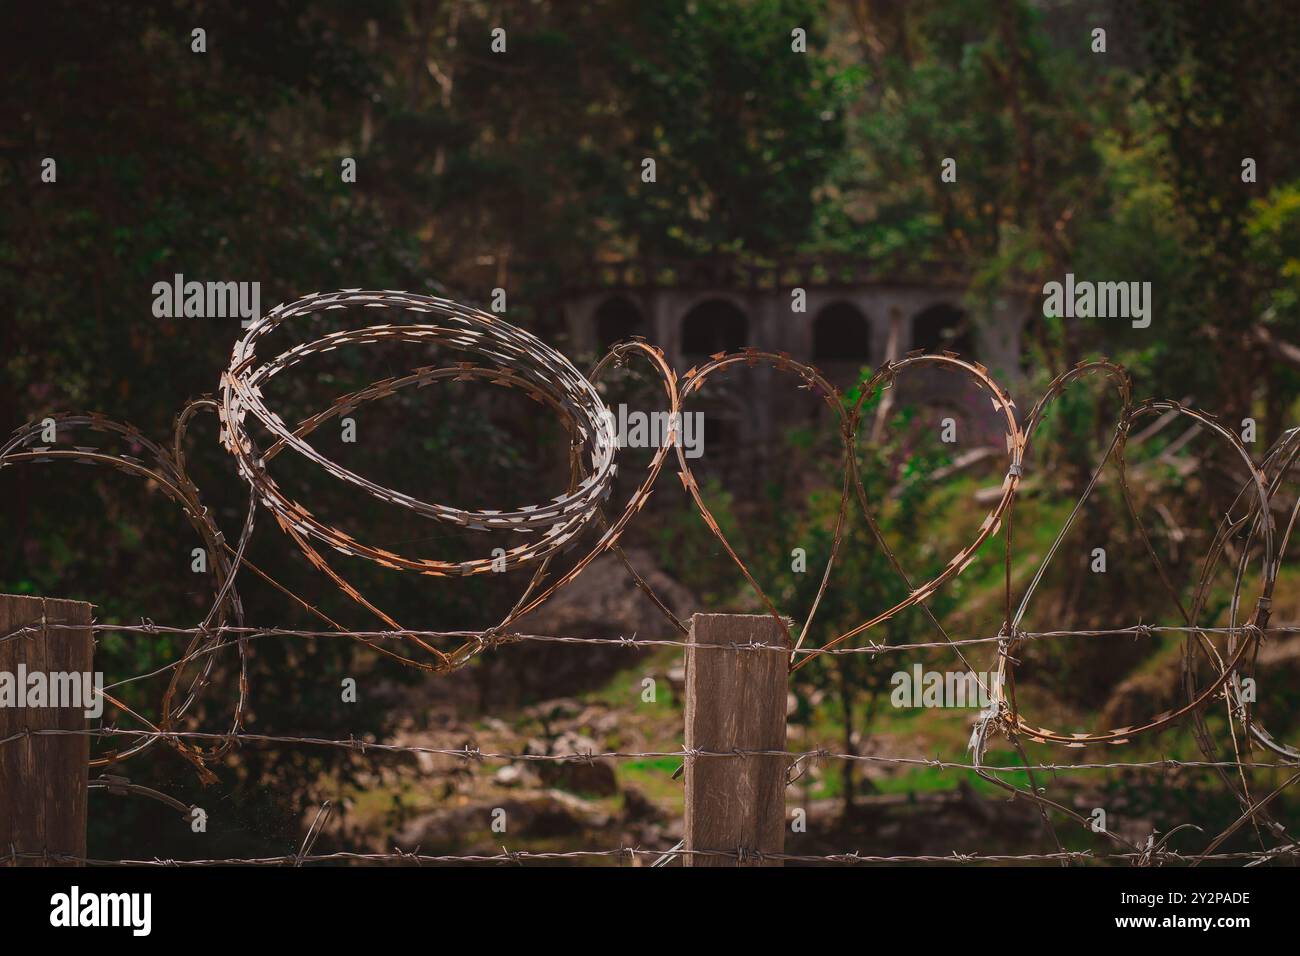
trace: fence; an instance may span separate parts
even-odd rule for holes
[[[187,636],[190,644],[180,658],[150,676],[172,671],[158,721],[149,721],[105,691],[102,697],[136,727],[68,727],[35,710],[24,725],[0,724],[0,753],[23,751],[0,775],[0,809],[15,807],[6,861],[212,865],[221,862],[278,865],[323,862],[511,862],[569,859],[684,861],[693,865],[910,862],[1248,862],[1293,858],[1298,851],[1268,809],[1300,776],[1300,750],[1275,738],[1254,715],[1246,684],[1257,648],[1270,635],[1297,631],[1268,623],[1274,585],[1300,506],[1297,502],[1279,543],[1272,509],[1300,449],[1300,429],[1291,429],[1257,464],[1234,432],[1204,413],[1164,399],[1133,404],[1126,373],[1106,360],[1083,363],[1055,379],[1021,425],[1010,397],[981,366],[950,354],[913,354],[881,366],[850,404],[816,369],[783,355],[753,350],[717,355],[679,379],[657,350],[642,341],[622,342],[585,377],[555,350],[493,316],[438,299],[392,292],[347,292],[313,296],[271,311],[236,346],[217,399],[200,399],[180,412],[170,452],[132,428],[95,415],[60,415],[20,428],[0,450],[0,465],[67,460],[104,464],[153,482],[184,511],[212,558],[218,586],[211,609],[196,628],[56,621],[6,598],[12,618],[0,643],[29,659],[103,631]],[[686,838],[683,846],[469,856],[311,852],[321,832],[319,817],[297,854],[238,861],[98,861],[84,856],[84,769],[114,767],[163,741],[205,777],[236,746],[269,743],[344,748],[363,753],[426,752],[468,760],[574,761],[679,756],[686,772]],[[266,639],[323,639],[343,636],[421,670],[446,673],[503,642],[534,641],[582,646],[681,647],[688,660],[685,744],[679,752],[534,755],[403,747],[366,741],[259,735],[245,731],[248,646]],[[763,364],[794,376],[838,415],[844,444],[843,481],[831,552],[817,595],[797,634],[736,553],[704,500],[679,443],[664,441],[628,506],[610,521],[603,509],[615,469],[616,437],[594,382],[611,364],[643,359],[662,381],[671,423],[680,423],[683,404],[707,379],[730,368]],[[570,489],[545,504],[506,510],[467,510],[418,499],[377,485],[322,456],[305,440],[320,424],[401,390],[442,380],[482,381],[521,391],[559,416],[573,441]],[[856,443],[865,401],[905,370],[928,365],[965,376],[984,392],[1007,429],[1008,467],[998,497],[974,537],[928,582],[913,584],[877,524],[859,473]],[[1036,806],[1053,849],[1036,855],[875,856],[854,851],[816,856],[784,854],[784,787],[789,770],[811,760],[846,760],[918,766],[971,774]],[[952,650],[971,673],[963,648],[991,644],[999,654],[990,707],[976,719],[968,763],[786,749],[784,677],[822,655],[878,655],[929,648]],[[1183,633],[1188,639],[1186,702],[1128,726],[1077,734],[1028,722],[1014,694],[1017,653],[1031,641]],[[1128,509],[1161,581],[1180,609],[1184,625],[1027,633],[1020,624],[1044,573],[1107,464],[1115,467]],[[1216,534],[1190,606],[1174,590],[1134,502],[1124,455],[1135,423],[1155,416],[1138,441],[1180,417],[1221,441],[1249,477]],[[1087,826],[1087,818],[1046,796],[1035,775],[1110,769],[1152,770],[1172,767],[1212,768],[1241,808],[1240,816],[1195,854],[1181,854],[1153,837],[1142,846],[1106,830],[1095,831],[1115,852],[1066,851],[1056,831],[1056,818]],[[1076,379],[1098,374],[1110,381],[1123,406],[1110,443],[1016,607],[1011,602],[1012,515],[1032,438],[1051,402]],[[617,542],[645,503],[674,447],[681,480],[701,517],[769,612],[758,617],[698,615],[691,626],[678,619],[633,567]],[[482,532],[530,530],[535,539],[490,558],[461,562],[411,557],[366,544],[321,520],[282,490],[268,472],[271,460],[288,448],[359,491],[436,521]],[[408,630],[362,595],[323,558],[321,545],[395,569],[443,578],[532,567],[531,580],[505,620],[485,631]],[[291,428],[265,404],[260,386],[315,353],[383,340],[446,347],[491,363],[458,362],[376,382]],[[601,639],[519,633],[513,624],[577,578],[596,556],[613,552],[683,640]],[[815,646],[806,646],[844,536],[847,511],[854,498],[873,537],[909,594],[894,606]],[[346,630],[245,557],[259,507],[264,508],[316,568],[386,625],[381,631]],[[1005,622],[997,635],[953,639],[926,602],[970,564],[979,548],[1001,531],[1005,542]],[[227,543],[186,472],[183,444],[188,422],[202,410],[218,414],[222,439],[251,493],[238,544]],[[1119,745],[1182,721],[1195,721],[1206,760],[1032,765],[1022,742],[1065,746]],[[266,335],[289,322],[353,307],[432,315],[442,324],[384,324],[334,331],[257,364],[256,349]],[[235,582],[245,566],[330,627],[314,631],[246,626]],[[220,651],[239,653],[239,693],[229,733],[201,733],[177,728],[212,677]],[[909,608],[919,608],[940,639],[901,645],[847,643]],[[1226,556],[1236,572],[1229,626],[1203,626],[1211,570]],[[1233,760],[1218,760],[1200,715],[1216,699],[1226,705]],[[69,430],[129,441],[152,460],[65,442]],[[547,581],[553,559],[590,530],[598,540],[571,568]],[[1261,553],[1260,594],[1242,621],[1241,590],[1253,552]],[[44,829],[55,794],[79,794],[52,844]],[[1263,797],[1252,793],[1248,770],[1297,770]],[[1006,736],[1022,759],[1014,766],[983,762],[994,734]],[[1258,835],[1260,850],[1220,854],[1219,847],[1249,823]],[[88,785],[169,801],[167,797],[106,774]],[[124,742],[123,747],[85,759],[92,738]],[[1212,667],[1213,679],[1195,683],[1195,660]],[[1011,770],[1028,774],[1027,788],[1001,776]],[[246,422],[250,417],[270,438],[260,445]],[[1255,746],[1275,760],[1251,761],[1243,752]],[[38,749],[52,746],[60,758],[35,760]]]
[[[858,850],[819,855],[784,853],[781,848],[785,825],[784,792],[790,770],[812,760],[927,768],[978,775],[1033,799],[1036,795],[996,779],[1000,770],[1050,774],[1113,770],[1163,771],[1178,768],[1246,770],[1300,770],[1288,761],[1229,760],[1166,760],[998,765],[931,758],[851,754],[821,748],[802,751],[747,745],[757,720],[741,721],[720,744],[698,738],[727,732],[726,717],[766,715],[766,733],[783,737],[786,705],[783,669],[769,665],[756,670],[745,661],[751,657],[784,663],[789,653],[767,618],[741,615],[701,615],[720,629],[712,634],[713,642],[626,639],[591,640],[629,648],[675,646],[693,654],[695,680],[688,690],[686,744],[681,750],[576,752],[547,754],[488,752],[472,748],[450,749],[346,739],[261,734],[240,730],[228,733],[114,728],[27,727],[0,735],[0,749],[54,739],[73,742],[80,759],[31,762],[22,776],[5,776],[0,791],[28,795],[25,811],[0,816],[15,827],[1,860],[16,862],[196,866],[236,863],[255,865],[301,865],[309,863],[513,863],[571,860],[666,860],[679,856],[695,865],[922,863],[1061,863],[1106,861],[1139,865],[1211,862],[1259,863],[1295,857],[1300,845],[1290,841],[1261,851],[1180,853],[1158,845],[1136,846],[1108,833],[1119,849],[1110,852],[1059,850],[1027,854],[875,855]],[[680,758],[686,766],[687,841],[700,829],[720,828],[736,844],[718,842],[661,849],[625,847],[559,852],[504,851],[489,856],[410,853],[310,853],[319,831],[313,828],[299,854],[248,859],[199,860],[149,859],[109,861],[51,848],[21,850],[23,831],[58,838],[53,845],[85,845],[85,744],[88,739],[112,740],[124,736],[146,741],[216,746],[269,744],[337,748],[368,755],[430,754],[468,762],[570,763],[604,759]],[[187,633],[187,629],[136,625],[95,625],[42,622],[10,630],[0,641],[0,647],[36,637],[121,631]],[[162,794],[107,774],[91,780],[89,786],[158,800],[185,814],[191,809]],[[80,814],[60,830],[41,795],[58,793],[65,804],[80,804]],[[1261,812],[1300,772],[1270,794],[1252,803],[1233,826],[1210,841],[1211,848]],[[350,634],[234,628],[240,638],[354,636]],[[910,650],[918,644],[806,650],[806,654],[880,654]],[[588,639],[518,634],[509,639],[584,644]],[[738,660],[730,669],[706,664],[719,651]],[[1137,633],[1133,628],[1104,632],[1070,632],[1082,637]],[[756,629],[768,631],[767,640],[735,639]],[[15,600],[40,606],[40,599],[9,597],[0,603],[9,608]],[[1026,633],[1025,639],[1060,638],[1060,632]],[[753,764],[767,764],[767,778],[753,782],[755,771]],[[1004,640],[992,637],[965,639],[965,646]],[[1085,821],[1066,807],[1050,803],[1052,809]],[[701,715],[695,705],[703,698],[712,709]],[[1270,633],[1298,633],[1298,627],[1279,627]],[[49,602],[87,610],[80,602]],[[1152,632],[1179,632],[1185,628],[1151,628]],[[370,639],[386,632],[356,632]]]

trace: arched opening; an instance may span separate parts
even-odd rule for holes
[[[595,319],[596,343],[601,351],[607,351],[613,344],[627,339],[634,335],[644,334],[644,322],[641,313],[633,303],[621,296],[616,296],[607,300],[596,310]]]
[[[947,304],[939,304],[925,310],[915,317],[913,323],[912,348],[922,350],[928,353],[943,351],[955,352],[963,358],[972,359],[976,357],[973,336],[968,316],[963,310]]]
[[[682,326],[681,351],[684,356],[699,357],[741,349],[748,344],[748,322],[744,313],[731,302],[721,299],[712,299],[694,306],[683,319]]]
[[[870,360],[870,329],[867,320],[855,306],[844,302],[832,304],[821,310],[814,321],[813,330],[813,362],[851,362],[865,363]]]

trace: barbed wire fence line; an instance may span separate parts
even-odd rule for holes
[[[102,860],[68,854],[25,852],[0,854],[0,863],[25,861],[102,867],[133,866],[192,868],[219,866],[299,866],[312,863],[407,864],[507,864],[514,863],[605,860],[617,862],[664,858],[666,851],[629,847],[600,850],[550,851],[503,850],[500,854],[427,854],[397,850],[387,853],[339,852],[261,857],[177,860],[164,858]],[[678,848],[666,852],[672,856],[719,859],[738,863],[865,864],[976,864],[1122,862],[1132,865],[1193,864],[1204,862],[1255,865],[1300,854],[1300,844],[1267,851],[1226,853],[1196,856],[1161,850],[1100,854],[1089,851],[1063,851],[1054,853],[1012,854],[952,853],[948,855],[870,855],[855,851],[821,855],[774,853],[746,849],[728,850],[689,850]]]
[[[1166,758],[1156,760],[1095,763],[980,764],[922,756],[898,756],[842,753],[824,747],[801,750],[762,750],[741,748],[721,752],[696,749],[627,751],[604,750],[549,753],[486,751],[475,747],[445,748],[348,738],[339,739],[242,731],[234,735],[189,731],[141,731],[134,729],[103,727],[83,730],[33,729],[0,738],[0,746],[32,737],[67,736],[94,738],[145,736],[174,741],[228,742],[237,749],[247,745],[282,745],[337,748],[368,756],[384,754],[434,755],[471,763],[587,763],[603,759],[744,759],[752,757],[781,757],[791,773],[807,760],[841,760],[862,764],[996,774],[1040,771],[1053,774],[1111,770],[1162,771],[1184,769],[1300,770],[1296,764],[1283,761],[1209,761]],[[954,851],[950,854],[875,855],[859,851],[825,854],[766,853],[746,847],[733,851],[672,849],[669,854],[756,861],[811,863],[944,863],[1121,862],[1151,865],[1203,862],[1243,862],[1256,864],[1300,855],[1300,845],[1289,843],[1264,850],[1198,854],[1151,847],[1108,853],[1086,850],[1049,853],[1005,854]],[[663,855],[665,851],[631,847],[559,852],[508,851],[497,854],[429,854],[398,850],[385,854],[338,851],[330,854],[196,860],[165,859],[105,861],[65,854],[15,851],[0,854],[0,861],[39,860],[102,866],[114,864],[192,866],[228,864],[273,865],[337,862],[378,863],[507,863],[605,859],[616,861]],[[90,780],[91,788],[155,799],[187,817],[192,808],[166,795],[109,774]]]
[[[136,727],[29,729],[0,738],[0,748],[40,737],[73,736],[124,744],[89,758],[89,767],[114,769],[161,741],[177,750],[202,775],[241,746],[272,745],[344,748],[365,755],[396,753],[437,755],[469,762],[679,758],[684,761],[768,758],[785,761],[785,775],[814,759],[922,767],[974,775],[1036,807],[1055,852],[1022,855],[876,856],[854,852],[823,855],[675,848],[673,854],[753,862],[861,863],[940,862],[1242,862],[1253,865],[1296,857],[1296,845],[1268,809],[1300,776],[1300,749],[1273,736],[1255,714],[1248,684],[1258,649],[1270,635],[1300,633],[1300,626],[1270,624],[1274,585],[1300,510],[1297,499],[1279,536],[1273,510],[1300,449],[1300,429],[1289,429],[1257,464],[1234,431],[1206,413],[1166,399],[1134,403],[1127,373],[1106,359],[1085,362],[1057,377],[1021,424],[1010,396],[982,366],[951,353],[914,354],[882,364],[850,401],[814,367],[785,355],[753,349],[715,355],[678,378],[661,351],[640,339],[616,344],[586,377],[555,349],[493,315],[440,299],[400,292],[347,291],[313,295],[270,311],[237,343],[216,398],[201,398],[180,411],[169,449],[128,426],[94,414],[61,414],[21,427],[0,449],[0,465],[68,461],[105,465],[152,482],[181,508],[212,559],[216,591],[210,610],[195,627],[34,621],[0,636],[0,644],[65,630],[186,637],[187,647],[175,661],[104,688],[102,697]],[[303,736],[263,735],[246,731],[249,648],[257,640],[353,639],[404,665],[444,674],[501,645],[526,642],[787,656],[789,673],[827,656],[951,650],[974,676],[963,649],[989,647],[997,653],[996,678],[983,687],[991,703],[976,719],[967,762],[776,748],[546,754],[498,753]],[[794,377],[836,413],[843,442],[843,478],[828,559],[811,607],[800,625],[784,616],[736,551],[706,503],[677,434],[685,404],[711,377],[759,364]],[[385,488],[321,455],[306,439],[323,424],[375,401],[438,381],[484,382],[520,392],[557,416],[570,439],[568,490],[549,501],[506,509],[460,509]],[[861,476],[856,444],[867,400],[909,370],[925,366],[969,378],[1005,424],[1008,465],[996,500],[972,539],[927,582],[912,582],[878,524]],[[1132,724],[1096,732],[1069,732],[1029,722],[1017,702],[1015,675],[1021,649],[1033,642],[1182,634],[1187,701]],[[1032,597],[1107,466],[1116,469],[1119,489],[1159,580],[1185,623],[1079,630],[1029,631],[1021,627]],[[680,480],[705,524],[753,590],[783,639],[701,644],[633,566],[618,541],[649,500],[669,455],[675,452]],[[1172,584],[1135,502],[1125,455],[1134,425],[1151,416],[1164,423],[1180,418],[1217,439],[1248,476],[1231,509],[1222,516],[1189,603]],[[1198,854],[1180,854],[1153,838],[1143,847],[1107,831],[1092,830],[1117,852],[1066,851],[1056,831],[1056,818],[1087,825],[1086,817],[1046,796],[1033,774],[1101,770],[1158,771],[1180,768],[1212,770],[1239,805],[1241,815]],[[1052,402],[1086,375],[1104,378],[1122,407],[1108,446],[1022,595],[1012,603],[1012,518],[1032,439]],[[461,529],[526,535],[526,543],[466,561],[406,555],[368,544],[318,517],[279,486],[268,467],[286,449],[369,497]],[[408,629],[364,596],[323,557],[327,548],[386,567],[433,577],[457,577],[532,569],[528,583],[499,624],[481,631]],[[522,633],[514,625],[574,581],[596,557],[616,554],[637,586],[684,639],[600,638]],[[377,381],[291,427],[264,401],[263,386],[315,354],[383,342],[442,348],[473,358]],[[631,498],[612,520],[605,511],[617,470],[618,436],[596,384],[609,367],[643,361],[662,383],[671,428]],[[908,591],[905,599],[847,630],[811,643],[854,500],[876,544]],[[1004,624],[997,635],[952,638],[926,602],[1000,532],[1005,542]],[[349,630],[252,563],[245,554],[262,508],[316,569],[384,625],[380,630]],[[187,472],[184,445],[189,423],[202,411],[217,414],[221,438],[250,494],[238,541],[228,543]],[[337,853],[232,860],[152,861],[162,865],[495,862],[661,857],[665,851],[623,847],[585,851],[455,856]],[[1121,745],[1176,724],[1190,724],[1205,759],[1031,764],[1024,742],[1078,748]],[[245,566],[327,626],[328,631],[246,625],[235,578]],[[238,652],[238,691],[228,732],[212,734],[178,729],[216,673],[222,650]],[[257,349],[272,332],[352,310],[374,310],[416,318],[327,332],[260,361]],[[904,644],[874,642],[869,632],[914,606],[925,616],[938,639]],[[137,713],[109,691],[171,672],[156,721]],[[1235,574],[1226,627],[1203,624],[1212,576],[1221,563]],[[1224,707],[1231,759],[1223,759],[1202,714],[1216,703]],[[160,793],[106,773],[90,786],[184,805]],[[12,848],[0,860],[57,860],[99,865],[150,861],[106,861]],[[1247,770],[1297,771],[1264,797],[1254,794]],[[1248,824],[1257,833],[1259,851],[1219,854],[1218,846]],[[69,433],[126,441],[145,457],[67,442]],[[1006,739],[1022,759],[1012,766],[983,760],[995,736]],[[562,574],[552,564],[593,532],[597,540]],[[1240,593],[1257,559],[1259,593],[1250,607]],[[1005,779],[1010,772],[1028,777],[1028,786]],[[1277,759],[1250,759],[1256,747]]]
[[[56,729],[29,729],[0,738],[0,745],[32,737],[51,736],[77,736],[106,739],[116,736],[150,736],[165,740],[194,740],[240,744],[288,744],[340,748],[364,754],[420,754],[450,757],[473,763],[488,761],[513,762],[589,762],[600,759],[707,758],[741,758],[753,756],[777,756],[791,759],[792,766],[809,759],[852,761],[867,764],[922,767],[945,770],[982,770],[990,772],[1020,772],[1038,770],[1055,773],[1113,769],[1164,770],[1183,768],[1236,768],[1273,770],[1300,767],[1286,761],[1217,761],[1164,758],[1142,761],[1067,764],[1053,763],[996,765],[971,763],[924,756],[899,756],[845,753],[822,747],[798,751],[744,748],[719,751],[696,748],[635,751],[597,750],[541,754],[526,752],[497,752],[469,746],[452,748],[387,743],[354,737],[338,738],[248,732],[228,733],[189,731],[148,731],[111,727],[80,730]]]

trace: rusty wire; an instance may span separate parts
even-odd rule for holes
[[[95,757],[94,765],[115,764],[164,739],[201,770],[240,741],[247,696],[247,644],[264,636],[348,636],[414,667],[441,673],[458,668],[486,649],[516,640],[661,646],[685,641],[569,638],[515,633],[511,625],[576,579],[597,556],[612,551],[679,633],[687,630],[637,573],[617,542],[649,499],[670,450],[675,448],[680,480],[705,523],[790,640],[793,671],[822,655],[941,647],[952,649],[970,670],[962,646],[993,643],[1000,653],[992,704],[976,723],[969,769],[1041,807],[1046,826],[1048,809],[1079,816],[1030,787],[1021,788],[996,776],[1000,771],[1049,768],[989,766],[981,761],[992,733],[1004,734],[1023,755],[1020,740],[1071,747],[1123,743],[1191,718],[1207,761],[1237,794],[1245,820],[1264,816],[1264,803],[1227,777],[1226,769],[1247,769],[1235,728],[1285,761],[1300,760],[1300,750],[1273,737],[1253,715],[1240,683],[1266,633],[1294,629],[1269,627],[1269,611],[1279,566],[1300,512],[1298,501],[1279,544],[1270,505],[1300,452],[1300,429],[1292,429],[1257,465],[1234,432],[1206,413],[1165,399],[1134,404],[1128,375],[1109,360],[1085,362],[1054,379],[1022,425],[1010,396],[982,366],[951,353],[913,354],[880,366],[850,403],[816,368],[786,355],[753,349],[713,356],[678,379],[659,349],[639,340],[617,344],[585,377],[561,353],[499,317],[443,299],[402,292],[346,290],[312,295],[270,311],[237,343],[220,383],[220,398],[194,401],[179,414],[170,453],[132,428],[95,415],[54,415],[60,444],[42,444],[39,422],[20,428],[0,450],[0,468],[24,462],[72,461],[110,466],[156,482],[182,509],[216,562],[216,586],[212,608],[195,628],[163,628],[150,624],[108,628],[190,635],[190,644],[176,662],[155,723],[106,694],[110,703],[145,726],[126,748]],[[837,414],[843,443],[843,480],[831,548],[815,598],[797,632],[751,573],[705,502],[681,443],[674,439],[686,404],[713,376],[759,364],[793,376]],[[550,501],[477,511],[419,499],[368,480],[319,453],[307,439],[323,423],[408,388],[439,381],[482,382],[521,392],[556,414],[571,438],[570,487]],[[856,447],[866,401],[910,369],[932,367],[966,377],[986,396],[1005,427],[1007,466],[998,496],[974,536],[930,579],[914,584],[885,539],[863,485]],[[535,537],[504,552],[506,569],[532,569],[531,578],[504,620],[479,632],[437,632],[406,629],[343,578],[321,554],[324,547],[398,570],[441,578],[493,572],[494,558],[459,561],[401,554],[357,540],[290,496],[269,474],[269,463],[289,450],[354,489],[425,518],[477,531],[521,533]],[[1186,633],[1187,702],[1131,725],[1092,732],[1067,732],[1027,720],[1016,701],[1017,652],[1029,640],[1069,636],[1150,635],[1164,630]],[[1160,580],[1179,608],[1183,625],[1030,633],[1019,626],[1052,559],[1107,465],[1118,471],[1118,485]],[[1241,460],[1249,476],[1233,509],[1221,521],[1190,606],[1183,603],[1154,548],[1134,499],[1126,468],[1125,449],[1135,422],[1152,415],[1189,418]],[[1051,403],[1076,381],[1095,374],[1108,379],[1122,403],[1109,446],[1013,612],[1011,588],[1011,521],[1031,442]],[[473,359],[417,369],[348,394],[292,427],[267,405],[262,387],[315,354],[385,342],[442,347]],[[612,521],[603,514],[616,471],[617,438],[595,382],[607,368],[633,359],[646,362],[663,383],[671,433],[654,455],[641,484]],[[907,597],[847,630],[806,646],[828,587],[853,500],[907,591]],[[384,622],[383,631],[348,631],[251,563],[244,555],[258,507],[265,508],[304,555],[345,594]],[[952,639],[926,604],[938,589],[968,568],[982,546],[1005,528],[1006,620],[996,637]],[[186,471],[182,441],[190,419],[207,409],[220,417],[220,439],[250,491],[249,508],[237,546],[227,544]],[[234,579],[245,565],[334,629],[316,632],[245,627]],[[226,646],[239,649],[239,691],[229,734],[187,734],[174,729],[213,674],[216,652]],[[259,356],[259,347],[273,331],[306,329],[327,314],[352,310],[373,310],[394,321],[306,336],[272,358]],[[912,607],[920,607],[941,640],[914,644],[841,647]],[[1202,626],[1211,573],[1241,532],[1229,626]],[[1227,706],[1234,760],[1216,760],[1201,714],[1216,699]],[[85,444],[62,445],[69,432],[99,434],[145,449],[151,461]],[[1240,594],[1251,554],[1260,552],[1260,591],[1244,615]],[[570,570],[549,580],[551,560],[597,532]],[[1208,661],[1215,676],[1196,685],[1193,661]],[[431,642],[448,637],[461,643],[449,652]],[[1207,639],[1214,634],[1227,635],[1223,653]],[[384,642],[406,643],[422,653],[396,651]],[[210,752],[185,742],[211,742]]]
[[[800,751],[736,747],[722,752],[688,747],[676,750],[620,751],[578,751],[542,754],[527,752],[495,752],[469,746],[449,748],[422,745],[386,743],[354,737],[328,738],[307,735],[265,734],[244,731],[234,734],[192,731],[141,731],[134,729],[103,727],[83,729],[50,728],[20,731],[0,739],[0,746],[32,737],[51,736],[83,736],[97,739],[144,734],[166,739],[225,742],[238,746],[245,744],[291,745],[326,747],[353,751],[363,754],[382,754],[443,756],[467,762],[586,763],[604,759],[707,758],[785,757],[793,766],[807,760],[837,760],[876,765],[922,767],[931,769],[1000,772],[1040,771],[1054,773],[1120,769],[1151,770],[1238,768],[1266,770],[1297,769],[1300,765],[1289,761],[1218,761],[1163,758],[1154,760],[1064,764],[994,765],[947,760],[935,757],[843,753],[822,747]],[[126,779],[109,776],[98,778],[103,788],[111,790],[115,780]]]
[[[227,866],[301,866],[305,864],[384,864],[388,865],[459,864],[512,864],[594,860],[634,860],[662,856],[665,850],[628,847],[559,851],[504,850],[495,854],[432,854],[396,849],[387,853],[367,853],[344,851],[241,858],[199,859],[153,858],[106,860],[49,851],[12,851],[0,854],[0,865],[27,860],[50,864],[107,867],[126,866],[188,868]],[[865,864],[955,864],[962,865],[1028,863],[1113,862],[1134,866],[1193,865],[1202,862],[1237,862],[1252,866],[1277,859],[1300,857],[1300,844],[1292,844],[1265,851],[1243,851],[1196,856],[1158,848],[1105,854],[1088,851],[1060,851],[1051,853],[991,854],[975,852],[922,855],[872,855],[854,851],[826,854],[794,854],[739,847],[734,850],[673,848],[673,856],[731,859],[741,864],[778,863],[860,865]]]

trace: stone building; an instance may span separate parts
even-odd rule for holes
[[[681,262],[625,262],[595,265],[575,280],[559,299],[571,354],[596,355],[614,342],[637,334],[663,349],[670,363],[681,372],[713,353],[752,346],[813,363],[840,388],[853,386],[862,367],[874,367],[913,350],[951,351],[984,364],[1015,395],[1022,377],[1021,338],[1026,312],[1024,303],[996,307],[988,320],[973,323],[962,305],[969,281],[956,270],[940,266],[907,275],[883,275],[861,260],[808,259],[756,266],[725,257]],[[780,387],[768,369],[755,368],[729,385],[730,400],[714,401],[709,409],[714,444],[766,445],[781,417]],[[965,436],[978,441],[992,441],[1002,431],[956,376],[920,372],[900,383],[899,398],[950,411],[967,426]],[[792,309],[794,289],[804,289],[806,310],[798,313]]]

